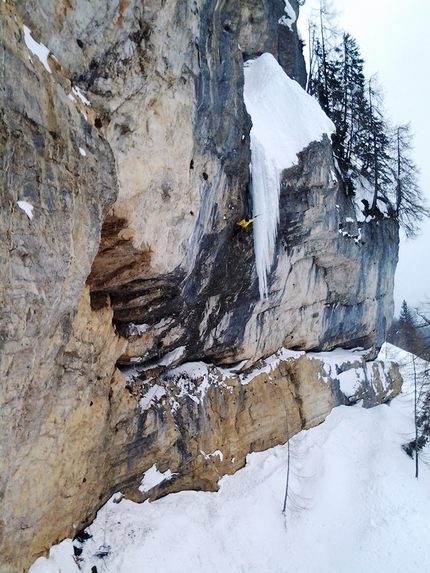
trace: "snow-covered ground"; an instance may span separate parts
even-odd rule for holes
[[[360,406],[335,408],[320,426],[300,433],[290,440],[289,490],[286,515],[282,513],[287,473],[288,445],[248,456],[246,467],[232,476],[222,477],[218,493],[188,491],[171,495],[152,503],[135,504],[124,499],[118,503],[119,493],[101,509],[95,522],[87,530],[93,537],[83,544],[81,571],[117,573],[226,573],[422,573],[430,569],[430,469],[421,462],[419,480],[414,479],[414,462],[403,451],[401,445],[413,437],[413,395],[410,384],[405,384],[405,392],[388,404],[367,410]],[[51,549],[49,559],[39,558],[31,568],[29,573],[79,573],[73,555],[72,540],[66,540]],[[412,356],[391,346],[382,349],[380,357],[397,360],[405,374],[412,372]],[[416,365],[419,372],[424,363],[418,361]]]

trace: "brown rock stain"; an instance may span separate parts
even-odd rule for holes
[[[129,1],[127,0],[121,0],[118,7],[118,13],[117,24],[119,27],[123,24],[124,16],[124,12],[129,5]]]
[[[100,245],[98,252],[94,260],[87,282],[92,291],[108,291],[132,281],[137,278],[142,279],[150,268],[151,254],[151,249],[142,251],[133,246],[133,233],[127,226],[127,220],[123,218],[117,218],[113,213],[106,217],[102,227]]]

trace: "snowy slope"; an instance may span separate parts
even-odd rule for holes
[[[367,410],[357,406],[336,408],[320,426],[300,433],[290,441],[291,463],[289,495],[286,516],[282,512],[286,481],[287,445],[248,456],[246,467],[232,476],[222,477],[218,493],[186,492],[170,495],[156,502],[139,505],[126,500],[116,503],[111,500],[99,513],[97,520],[88,530],[94,537],[85,543],[80,564],[82,572],[90,573],[92,567],[111,573],[252,573],[422,573],[430,568],[430,530],[428,526],[430,511],[430,469],[421,463],[419,480],[414,480],[414,463],[400,447],[413,433],[411,394],[407,392],[386,405]],[[67,540],[51,549],[50,559],[39,558],[29,573],[78,573],[72,554],[72,540]],[[381,357],[398,358],[405,373],[411,366],[411,356],[390,346],[381,352]]]
[[[331,134],[334,130],[334,125],[321,109],[317,101],[305,92],[298,83],[288,77],[271,53],[266,53],[258,58],[245,63],[244,102],[252,120],[251,139],[251,163],[253,210],[257,218],[254,223],[254,240],[256,263],[261,298],[267,295],[267,277],[273,261],[274,247],[279,216],[279,188],[281,171],[297,163],[297,154],[315,140],[320,140],[324,133]]]

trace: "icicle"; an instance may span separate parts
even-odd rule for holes
[[[297,162],[297,154],[312,141],[319,140],[323,133],[331,134],[335,127],[321,109],[318,103],[302,89],[298,83],[288,77],[275,59],[271,54],[264,54],[255,60],[244,62],[244,102],[252,120],[251,139],[251,189],[254,206],[254,216],[258,216],[254,223],[254,248],[260,295],[262,299],[268,296],[268,279],[273,263],[279,213],[280,177],[282,170],[290,167]]]
[[[268,294],[267,277],[270,272],[273,261],[277,229],[279,218],[279,171],[274,160],[267,154],[264,147],[251,131],[251,190],[254,214],[257,218],[254,223],[254,244],[256,267],[259,284],[260,299],[266,298]]]

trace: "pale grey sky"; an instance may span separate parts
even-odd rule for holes
[[[339,28],[351,34],[357,41],[365,62],[365,73],[368,78],[376,72],[385,91],[385,105],[388,115],[396,125],[411,122],[415,148],[413,159],[421,170],[420,184],[430,203],[430,162],[428,157],[430,150],[430,67],[429,63],[430,49],[430,0],[359,0],[332,0],[333,5],[339,13],[338,20]],[[395,300],[397,313],[404,298],[412,308],[430,297],[430,221],[426,221],[419,239],[407,242],[402,236],[400,250],[400,258],[395,280]],[[301,11],[299,25],[304,39],[307,43],[307,19],[312,7],[319,6],[319,0],[307,0]]]

